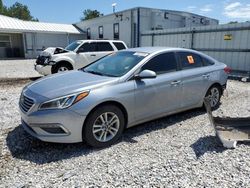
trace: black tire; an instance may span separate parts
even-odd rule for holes
[[[125,120],[124,115],[121,109],[114,105],[105,105],[99,107],[90,114],[87,118],[83,128],[83,140],[85,140],[87,144],[93,147],[102,148],[100,147],[105,147],[109,146],[113,144],[118,140],[122,133],[124,129],[125,125]],[[116,133],[114,136],[113,135],[110,137],[110,140],[104,141],[99,141],[96,134],[99,134],[99,139],[100,137],[101,139],[101,135],[104,131],[102,130],[94,134],[94,125],[99,126],[95,124],[101,124],[100,120],[100,116],[106,114],[107,114],[108,113],[107,120],[108,119],[111,118],[112,120],[112,117],[111,115],[115,114],[115,118],[117,119],[118,118],[119,119],[119,128],[116,127],[118,131]],[[105,130],[107,131],[106,135],[110,134],[109,130]],[[113,138],[111,140],[111,137],[113,136]],[[118,124],[114,124],[117,125],[118,125]],[[104,126],[106,125],[101,125]]]
[[[64,62],[60,62],[62,63],[59,63],[52,67],[52,74],[59,73],[59,72],[63,72],[62,69],[66,69],[63,71],[66,71],[73,70],[72,66],[68,63]]]
[[[214,85],[210,87],[207,92],[205,97],[209,99],[210,101],[210,105],[212,110],[216,109],[218,108],[220,104],[220,100],[222,95],[222,89],[221,87],[217,85]],[[215,95],[217,96],[213,96],[213,93],[217,93]]]

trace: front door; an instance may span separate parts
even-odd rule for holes
[[[181,78],[181,74],[178,70],[175,55],[173,52],[169,52],[158,55],[154,57],[145,64],[141,69],[141,71],[146,70],[151,70],[157,73],[157,77],[155,78],[149,79],[135,80],[135,117],[138,122],[146,118],[150,119],[159,116],[163,114],[177,111],[180,107],[180,102],[182,98],[181,92],[182,88]]]
[[[96,54],[95,56],[96,48],[96,43],[94,42],[87,42],[83,44],[78,50],[79,60],[80,60],[79,64],[83,64],[85,65],[89,64],[97,59]]]

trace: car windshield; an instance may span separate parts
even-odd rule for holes
[[[124,75],[128,72],[143,59],[149,54],[147,53],[137,52],[125,51],[121,51],[119,52],[115,52],[109,55],[82,69],[83,71],[99,75],[115,77],[119,77]]]
[[[83,43],[80,41],[76,41],[68,45],[65,49],[69,51],[73,51],[81,44]]]

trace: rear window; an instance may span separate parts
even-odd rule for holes
[[[97,42],[97,51],[114,51],[114,50],[110,43],[108,42]]]
[[[125,45],[123,43],[119,42],[113,42],[113,43],[118,50],[121,50],[126,49]]]
[[[190,69],[194,68],[201,67],[203,66],[202,59],[199,55],[193,53],[185,52],[180,52],[176,53],[179,55],[180,62],[183,70]]]

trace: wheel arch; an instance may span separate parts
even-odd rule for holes
[[[206,92],[206,94],[209,90],[211,88],[215,86],[219,87],[221,94],[222,96],[223,92],[223,86],[218,82],[214,82],[216,83],[211,84],[208,88]]]
[[[88,121],[86,121],[89,117],[91,113],[93,113],[96,109],[102,107],[100,106],[109,105],[114,105],[118,107],[122,112],[124,116],[125,122],[125,128],[127,127],[128,119],[128,114],[126,109],[123,104],[117,101],[111,100],[103,102],[102,102],[94,107],[90,111],[86,117],[86,118],[83,125],[82,130],[83,131],[85,124]]]
[[[74,67],[72,63],[70,61],[66,60],[61,60],[59,61],[55,64],[52,66],[51,71],[53,74],[55,71],[56,67],[57,67],[62,64],[64,64],[68,65],[71,69],[72,71],[74,68]]]
[[[211,88],[215,86],[219,88],[220,96],[221,97],[223,94],[223,86],[218,82],[214,82],[216,83],[212,83],[207,89],[205,93],[205,97],[204,95],[202,102],[201,100],[201,103],[204,108],[204,99],[207,95]],[[220,98],[219,100],[220,103]]]

